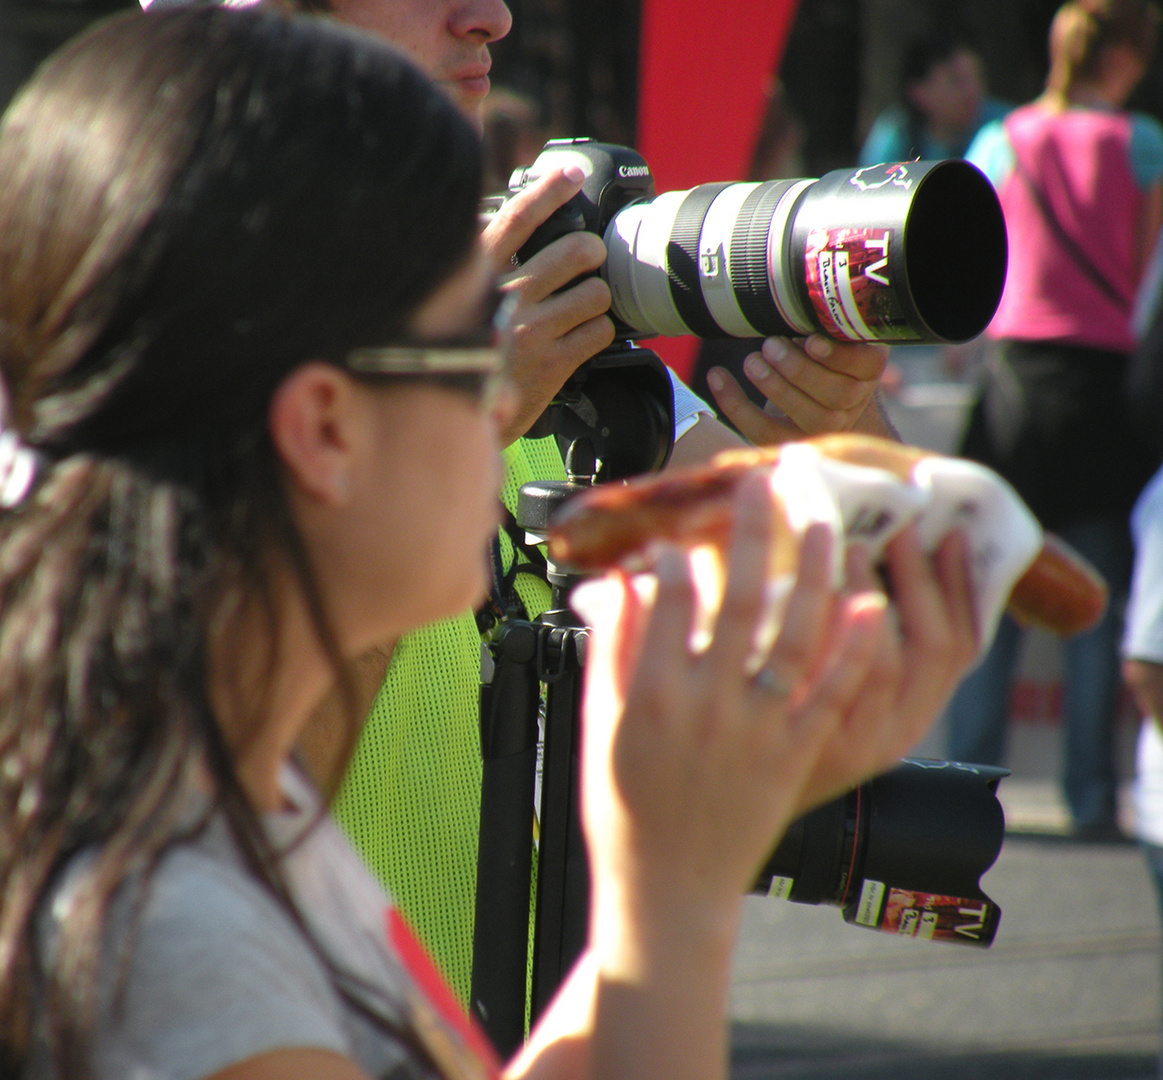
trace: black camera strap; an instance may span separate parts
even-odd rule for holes
[[[516,587],[517,576],[524,574],[547,584],[548,578],[546,558],[537,546],[526,543],[524,531],[519,527],[513,514],[504,506],[501,525],[490,546],[491,581],[490,594],[476,614],[477,624],[482,633],[487,633],[500,623],[512,619],[531,621],[535,616],[520,595]],[[501,535],[502,531],[508,538],[514,555],[506,568]]]

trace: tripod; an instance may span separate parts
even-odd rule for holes
[[[578,578],[560,571],[550,562],[547,567],[552,596],[550,608],[534,621],[508,620],[488,647],[482,667],[481,734],[483,764],[471,1007],[503,1057],[515,1052],[525,1037],[526,1013],[535,1021],[583,948],[586,931],[589,874],[578,814],[578,717],[588,634],[565,600]],[[537,538],[543,537],[551,513],[570,495],[591,486],[596,469],[592,449],[575,442],[567,459],[567,481],[524,484],[516,513],[519,526]],[[533,935],[531,979],[527,980],[530,931]],[[537,842],[534,850],[534,806],[539,804]],[[534,879],[536,883],[536,910],[529,912]],[[545,687],[543,723],[541,685]],[[536,795],[540,765],[540,799]]]
[[[568,595],[577,578],[547,563],[547,578],[552,590],[550,608],[534,621],[507,620],[483,653],[481,706],[482,794],[470,1007],[504,1057],[516,1050],[524,1040],[527,1013],[535,1021],[582,950],[585,941],[589,876],[578,816],[578,714],[588,632],[568,606]],[[551,513],[567,498],[601,480],[616,480],[663,468],[671,454],[674,432],[674,388],[658,354],[622,341],[591,358],[574,373],[536,426],[538,436],[553,434],[561,445],[567,443],[565,482],[535,482],[521,487],[516,515],[517,525],[538,542],[545,537]],[[540,765],[540,788],[536,871],[534,875],[534,819]],[[536,884],[536,910],[529,912],[534,880]],[[532,974],[526,986],[532,932]],[[545,688],[543,726],[541,686]]]

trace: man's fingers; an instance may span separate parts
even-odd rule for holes
[[[518,290],[526,303],[538,303],[562,289],[576,279],[596,272],[606,260],[606,248],[600,237],[593,233],[583,231],[566,234],[548,245],[517,268],[510,268],[503,278],[506,287]],[[608,308],[610,297],[608,285],[598,277],[589,278],[604,296],[604,303],[597,315]]]
[[[840,355],[853,358],[852,364],[833,367],[818,359],[803,345],[780,338],[768,338],[760,352],[751,354],[745,362],[744,371],[752,383],[770,399],[790,413],[788,393],[792,393],[820,410],[841,417],[848,411],[863,408],[879,377],[878,365],[871,365],[876,374],[866,378],[856,372],[870,367],[862,361],[867,347],[848,345],[839,350]],[[820,343],[821,354],[834,345],[821,335],[808,339],[808,344]]]
[[[796,342],[807,356],[820,365],[836,373],[848,376],[856,380],[866,382],[879,380],[888,363],[888,350],[885,345],[877,343],[838,343],[822,334],[813,334],[805,339]],[[770,344],[782,340],[773,338],[765,341],[763,351],[766,355]],[[771,345],[772,352],[780,351]]]
[[[615,334],[613,321],[604,314],[588,320],[574,327],[558,339],[558,349],[569,356],[581,356],[584,362],[612,344]]]
[[[725,368],[713,368],[707,374],[707,382],[719,410],[744,438],[756,445],[771,445],[802,437],[804,432],[786,420],[767,413],[752,402],[742,389],[735,378]]]
[[[588,315],[589,311],[604,311],[606,304],[601,298],[587,302],[585,287],[594,283],[588,281],[538,304],[524,309],[514,330],[512,376],[519,395],[510,422],[500,433],[506,444],[525,433],[577,368],[612,342],[614,337],[614,323],[604,314]]]
[[[550,215],[581,189],[585,176],[578,167],[572,166],[553,170],[529,186],[510,197],[490,220],[482,234],[482,242],[498,269],[503,271],[511,262],[512,258],[538,227],[548,219]]]

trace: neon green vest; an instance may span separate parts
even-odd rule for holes
[[[479,704],[481,639],[473,613],[467,612],[405,636],[398,644],[332,812],[385,886],[465,1004],[470,993],[481,783]],[[564,467],[554,439],[520,440],[505,450],[506,473],[501,499],[513,511],[519,486],[531,480],[564,480]],[[514,584],[532,619],[548,607],[550,593],[544,582],[519,574]],[[513,552],[507,536],[501,532],[502,556],[509,567]]]

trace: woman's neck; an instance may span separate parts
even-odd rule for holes
[[[1121,106],[1105,94],[1081,89],[1074,89],[1068,95],[1054,90],[1047,90],[1037,100],[1037,104],[1050,112],[1064,112],[1071,109],[1107,112],[1117,111]]]
[[[209,695],[212,708],[232,754],[240,784],[257,811],[274,811],[285,808],[279,777],[314,709],[333,681],[333,668],[297,589],[277,589],[276,610],[269,612],[256,596],[248,598],[217,620],[209,644]]]
[[[1145,66],[1140,58],[1128,45],[1107,46],[1096,74],[1089,79],[1076,81],[1060,98],[1064,98],[1066,104],[1074,107],[1116,110],[1123,108],[1144,74]]]

